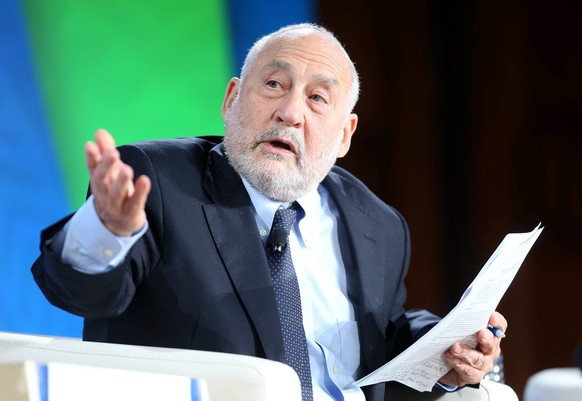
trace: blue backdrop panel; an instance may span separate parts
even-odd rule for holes
[[[69,209],[55,159],[50,133],[47,127],[31,57],[21,5],[17,0],[0,0],[0,81],[0,259],[0,330],[74,336],[81,336],[81,320],[54,307],[47,302],[34,283],[29,269],[38,252],[38,246],[40,230],[68,213]]]
[[[316,22],[316,0],[281,0],[277,1],[267,0],[228,0],[232,41],[237,74],[242,66],[246,53],[255,41],[262,36],[289,24],[308,22]]]

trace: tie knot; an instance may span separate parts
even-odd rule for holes
[[[276,252],[282,252],[288,242],[289,234],[293,225],[296,220],[298,212],[302,209],[296,201],[287,208],[281,206],[275,213],[269,237],[267,244],[267,248],[271,253]]]
[[[275,230],[284,230],[288,236],[291,229],[297,218],[298,212],[303,209],[297,202],[293,202],[288,208],[283,207],[285,206],[280,206],[275,213],[271,229],[271,231]]]

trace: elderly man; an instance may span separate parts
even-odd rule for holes
[[[369,191],[360,181],[333,163],[348,152],[358,119],[352,111],[359,94],[359,76],[343,47],[329,31],[312,24],[287,26],[257,41],[247,55],[240,77],[229,80],[222,108],[225,125],[224,139],[206,137],[144,142],[116,149],[112,136],[100,129],[85,150],[92,194],[79,211],[42,232],[42,254],[32,268],[37,283],[51,303],[85,318],[83,338],[87,340],[229,352],[263,357],[288,363],[299,373],[304,400],[384,399],[384,384],[355,389],[350,383],[389,361],[439,320],[426,311],[404,311],[406,292],[404,284],[409,258],[409,232],[401,215]],[[441,386],[453,388],[479,382],[500,352],[499,341],[486,328],[477,334],[477,350],[455,343],[445,356],[453,369],[440,380]],[[489,323],[504,330],[508,323],[496,312]]]

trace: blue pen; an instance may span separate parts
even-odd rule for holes
[[[506,334],[500,328],[489,325],[487,327],[494,335],[495,336],[499,338],[505,338],[506,336]]]

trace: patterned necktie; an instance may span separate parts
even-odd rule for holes
[[[276,211],[270,233],[267,248],[267,256],[276,298],[282,330],[285,354],[287,362],[297,373],[301,382],[302,396],[303,401],[312,401],[313,397],[311,375],[307,345],[303,324],[300,294],[297,277],[294,268],[288,243],[288,237],[291,229],[301,208],[299,204],[295,202],[287,209],[281,207]]]

